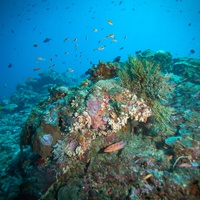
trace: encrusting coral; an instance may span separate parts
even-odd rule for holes
[[[122,85],[138,95],[139,97],[143,98],[152,109],[155,119],[160,125],[161,130],[164,131],[170,132],[170,129],[168,123],[170,119],[171,109],[168,107],[161,105],[166,101],[173,89],[173,86],[169,84],[170,75],[164,76],[160,71],[159,65],[154,62],[150,60],[146,60],[138,57],[131,57],[130,55],[128,61],[120,69],[118,74],[120,78]]]

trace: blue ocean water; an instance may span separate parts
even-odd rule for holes
[[[38,77],[38,74],[47,69],[53,65],[53,69],[59,72],[69,71],[78,76],[84,73],[87,69],[91,67],[91,63],[98,63],[99,60],[108,61],[112,61],[115,57],[120,55],[122,62],[126,60],[128,55],[134,55],[136,50],[141,50],[150,49],[154,51],[159,50],[164,50],[168,51],[175,57],[182,56],[199,58],[200,52],[200,28],[199,24],[200,18],[200,4],[199,0],[145,0],[141,1],[125,0],[120,1],[114,0],[104,0],[100,1],[90,0],[84,0],[70,1],[60,0],[56,1],[52,0],[24,0],[20,1],[10,0],[1,0],[0,5],[0,67],[1,71],[0,76],[0,99],[8,98],[14,92],[17,83],[25,81],[29,78]],[[50,39],[47,43],[43,42],[46,38]],[[191,54],[189,50],[194,50],[196,53]],[[104,47],[104,50],[98,50],[99,47]],[[39,70],[33,71],[36,68],[42,68]]]

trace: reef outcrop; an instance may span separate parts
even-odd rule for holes
[[[101,62],[86,72],[89,77],[76,86],[63,84],[48,85],[48,95],[36,106],[32,110],[21,133],[21,151],[12,166],[18,166],[16,172],[21,178],[21,187],[18,199],[94,199],[174,199],[178,196],[183,199],[187,193],[188,198],[193,199],[200,194],[198,190],[199,180],[199,154],[198,116],[197,112],[193,112],[196,120],[192,119],[192,114],[181,109],[180,102],[185,102],[180,98],[184,90],[180,87],[175,88],[186,74],[181,74],[179,80],[175,75],[168,76],[168,73],[176,73],[176,63],[169,52],[162,51],[154,52],[147,50],[143,52],[138,52],[136,58],[129,57],[128,62]],[[194,86],[196,93],[192,98],[199,99],[198,87]],[[189,102],[189,97],[184,106],[190,109],[193,104]],[[170,128],[170,132],[165,131],[162,127],[162,123]],[[186,119],[185,115],[190,115],[190,124]],[[172,86],[176,92],[172,94]],[[173,107],[173,112],[167,112]],[[183,126],[187,133],[183,131]]]

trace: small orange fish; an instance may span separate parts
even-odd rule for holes
[[[41,68],[37,67],[39,68],[34,68],[34,71],[39,71],[43,68]]]
[[[112,42],[116,43],[118,41],[115,39],[113,39]]]
[[[153,176],[150,174],[146,175],[143,179],[143,181]]]
[[[113,25],[113,22],[111,20],[107,20],[107,23],[111,25]]]
[[[96,28],[92,31],[97,32],[98,30]]]
[[[116,143],[111,145],[104,149],[104,152],[116,152],[121,149],[124,148],[124,147],[126,143],[123,141]]]
[[[173,155],[169,155],[167,158],[168,163],[171,159],[172,159]]]
[[[148,159],[149,162],[154,161],[155,161],[155,158],[152,157]]]

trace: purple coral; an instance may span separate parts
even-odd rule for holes
[[[51,146],[52,142],[53,142],[53,138],[51,134],[47,134],[43,135],[43,137],[41,139],[41,143],[46,146]]]

